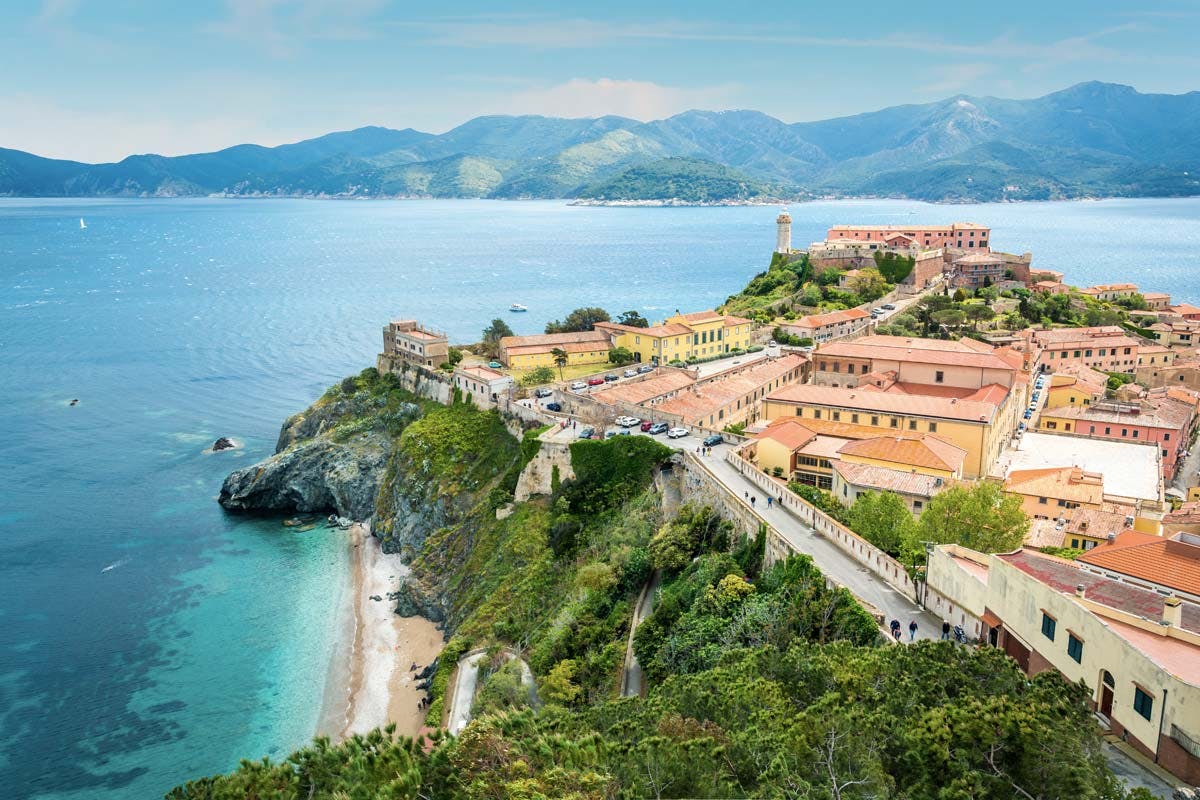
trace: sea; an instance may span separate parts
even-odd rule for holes
[[[164,199],[6,199],[0,201],[0,781],[6,797],[82,800],[153,799],[188,778],[232,770],[242,758],[282,758],[313,736],[336,642],[333,601],[350,574],[344,544],[335,531],[291,532],[274,519],[225,514],[215,501],[223,476],[272,453],[282,419],[311,403],[330,383],[373,364],[387,320],[413,317],[468,343],[495,317],[531,334],[580,305],[638,311],[650,320],[719,304],[765,267],[775,243],[775,207],[657,208],[574,207],[561,202]],[[1075,285],[1124,281],[1200,304],[1200,198],[948,206],[896,201],[816,202],[791,206],[795,247],[819,239],[831,224],[946,223],[965,219],[991,226],[998,250],[1034,253],[1034,266],[1064,271]],[[207,450],[220,435],[235,438],[242,448],[213,454]],[[509,313],[511,302],[527,305],[527,314]]]

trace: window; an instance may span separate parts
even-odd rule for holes
[[[831,414],[833,422],[834,421],[840,421],[840,411],[834,411]]]
[[[1044,505],[1048,503],[1048,501],[1046,497],[1039,497],[1038,500],[1039,504],[1043,504]]]
[[[914,420],[908,420],[908,429],[915,431],[917,428],[917,422],[914,418]]]
[[[913,500],[913,510],[919,510],[923,508],[923,502],[919,500]]]
[[[935,383],[944,383],[944,371],[935,371]]]
[[[1135,429],[1134,429],[1132,433],[1132,438],[1139,438],[1139,430]]]
[[[821,360],[820,365],[820,370],[822,371],[826,371],[827,369],[827,362]]]
[[[895,428],[899,428],[899,419],[896,417],[892,417],[890,420],[890,427]]]
[[[859,414],[855,413],[851,415],[851,421],[854,425],[859,423]]]
[[[820,419],[821,417],[821,410],[819,409],[814,409],[814,419]]]
[[[878,426],[879,424],[879,417],[877,416],[872,416],[871,419],[871,425],[874,426]]]
[[[1055,637],[1056,627],[1056,620],[1043,612],[1042,619],[1041,630],[1044,636],[1050,640],[1053,641]]]
[[[1169,441],[1170,439],[1170,433],[1164,433],[1162,437],[1162,441]]]
[[[937,422],[928,422],[928,431],[932,433],[937,431]]]
[[[1076,663],[1081,663],[1083,642],[1072,634],[1069,633],[1067,649],[1068,654]]]
[[[1135,686],[1134,701],[1134,710],[1146,720],[1152,719],[1153,697],[1144,691],[1139,687]]]

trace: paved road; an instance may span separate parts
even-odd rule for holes
[[[642,692],[644,680],[642,670],[633,651],[633,640],[637,627],[649,616],[653,613],[657,593],[661,583],[662,573],[661,569],[654,571],[641,597],[641,601],[635,610],[631,623],[631,628],[628,638],[622,689],[622,697],[628,697],[639,696]]]
[[[1173,787],[1153,772],[1140,764],[1132,757],[1108,740],[1102,742],[1103,753],[1109,767],[1128,788],[1142,787],[1150,791],[1153,796],[1162,800],[1171,800]]]
[[[700,456],[702,463],[737,497],[743,497],[746,492],[759,498],[753,512],[775,530],[797,551],[810,555],[818,568],[827,575],[846,587],[860,599],[875,606],[889,619],[898,619],[902,624],[904,642],[908,640],[908,623],[914,620],[918,623],[917,639],[940,639],[942,620],[920,607],[913,601],[900,593],[824,537],[816,535],[812,528],[788,511],[777,507],[766,509],[762,489],[750,481],[724,459],[729,445],[714,447],[710,456]]]
[[[474,695],[476,691],[480,664],[487,655],[483,651],[463,657],[459,662],[452,700],[452,704],[448,715],[448,731],[456,736],[470,721]]]

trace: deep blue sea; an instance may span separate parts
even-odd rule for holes
[[[649,318],[714,306],[765,266],[775,242],[774,208],[585,209],[552,202],[425,201],[41,200],[0,199],[0,781],[6,797],[117,799],[155,797],[189,777],[229,770],[243,757],[282,756],[313,734],[334,644],[333,600],[348,571],[341,544],[327,532],[290,533],[273,521],[226,516],[213,500],[225,473],[271,453],[282,418],[305,407],[336,379],[372,364],[387,319],[413,316],[448,331],[454,340],[473,340],[492,317],[503,317],[519,332],[532,332],[580,304],[639,311]],[[1074,284],[1125,281],[1200,303],[1200,199],[966,206],[874,201],[814,203],[792,207],[795,246],[819,239],[830,224],[974,221],[991,225],[997,249],[1035,252],[1034,266],[1063,270]],[[244,440],[246,449],[212,455],[202,452],[221,434]],[[530,307],[524,316],[506,311],[512,301]]]

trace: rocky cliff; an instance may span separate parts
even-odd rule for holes
[[[498,413],[463,404],[445,406],[418,398],[401,387],[395,377],[370,369],[333,387],[309,409],[288,419],[281,428],[275,454],[259,463],[233,472],[224,481],[218,502],[233,511],[331,512],[360,521],[369,521],[386,549],[412,558],[432,531],[464,522],[472,514],[493,515],[495,506],[510,501],[522,463],[519,446]]]

